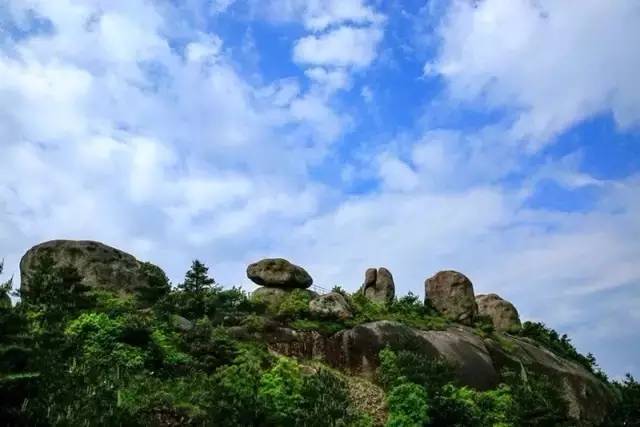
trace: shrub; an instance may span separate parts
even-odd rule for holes
[[[316,374],[304,376],[301,392],[302,396],[301,409],[295,424],[310,427],[322,427],[328,425],[347,425],[351,423],[353,416],[349,410],[349,397],[346,383],[327,369],[321,367]]]
[[[422,386],[410,382],[393,387],[388,396],[389,417],[387,423],[387,427],[418,427],[424,425],[428,420],[427,414],[428,409],[426,392]]]
[[[268,423],[272,425],[294,425],[300,414],[301,405],[303,400],[302,395],[303,381],[299,366],[294,360],[283,357],[279,359],[273,368],[264,374],[260,380],[260,386],[258,394],[258,399],[266,417]]]
[[[287,294],[278,307],[277,316],[282,319],[287,319],[292,320],[304,318],[309,315],[309,303],[311,298],[309,293],[305,290],[301,289],[295,289]]]

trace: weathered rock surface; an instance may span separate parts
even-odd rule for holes
[[[592,425],[600,421],[614,398],[611,389],[582,367],[559,357],[529,340],[502,335],[503,339],[509,343],[509,352],[490,339],[483,339],[473,333],[471,328],[459,325],[438,331],[426,331],[414,329],[400,323],[389,321],[376,321],[341,331],[329,337],[322,335],[315,331],[298,331],[284,327],[276,327],[258,334],[254,333],[251,338],[263,340],[272,351],[290,356],[302,358],[318,358],[336,368],[365,377],[373,377],[379,364],[378,353],[387,346],[396,349],[406,349],[417,352],[428,358],[441,358],[452,364],[461,383],[479,390],[491,389],[498,384],[500,370],[507,367],[520,372],[523,367],[532,372],[540,372],[561,383],[566,397],[571,404],[571,414],[581,420],[582,425]],[[232,332],[239,337],[247,338],[251,334],[236,327]]]
[[[447,317],[454,321],[467,325],[471,324],[477,315],[478,310],[471,281],[464,274],[454,271],[449,270],[447,271],[441,271],[425,281],[425,298],[434,308]]]
[[[277,309],[286,297],[292,292],[296,291],[307,293],[310,298],[318,297],[316,293],[307,289],[291,288],[261,287],[252,292],[252,299],[264,303],[267,307],[273,311],[277,311]]]
[[[321,295],[311,300],[309,304],[309,307],[311,315],[318,318],[324,318],[345,320],[351,318],[352,314],[347,301],[343,295],[337,292],[332,292],[327,294]]]
[[[312,278],[306,270],[282,258],[267,258],[251,264],[247,267],[247,277],[255,283],[262,286],[280,288],[307,288],[311,286],[313,282]]]
[[[392,275],[388,269],[382,267],[378,269],[372,268],[367,269],[365,273],[365,280],[361,289],[361,290],[366,297],[371,300],[378,303],[383,304],[391,302],[395,296],[395,287]]]
[[[160,268],[154,265],[138,261],[134,256],[117,249],[101,243],[93,241],[55,240],[39,244],[28,250],[20,261],[21,290],[29,289],[31,277],[37,264],[49,256],[56,267],[71,266],[77,270],[82,280],[83,284],[91,288],[108,290],[120,293],[129,293],[151,299],[156,298],[169,291],[169,287],[166,277]]]
[[[518,312],[513,304],[503,299],[496,294],[476,295],[476,301],[478,308],[478,315],[490,318],[496,330],[508,332],[509,331],[516,331],[521,328],[521,324]]]

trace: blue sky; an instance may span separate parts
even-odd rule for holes
[[[178,282],[193,257],[206,261],[219,283],[253,288],[244,275],[246,264],[265,256],[284,256],[306,267],[320,286],[357,289],[368,266],[386,266],[393,272],[399,293],[423,293],[423,280],[441,269],[457,269],[471,277],[477,293],[496,292],[515,303],[524,319],[540,320],[571,337],[581,351],[594,353],[609,375],[640,374],[640,90],[637,79],[640,74],[640,4],[635,0],[584,0],[578,9],[561,0],[486,0],[476,1],[254,0],[124,1],[10,0],[0,3],[0,244],[8,273],[18,275],[18,261],[27,248],[45,239],[66,238],[100,240],[159,264]]]

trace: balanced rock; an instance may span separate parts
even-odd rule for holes
[[[478,308],[478,314],[482,316],[486,316],[490,318],[496,330],[505,332],[516,331],[521,328],[521,324],[518,312],[513,304],[492,293],[493,294],[480,295],[476,296],[476,301]]]
[[[255,283],[262,286],[276,288],[307,288],[312,285],[313,280],[306,270],[282,258],[272,258],[270,259],[264,259],[251,264],[247,268],[247,277]]]
[[[333,318],[343,320],[345,320],[352,317],[352,313],[350,309],[347,301],[343,295],[337,292],[330,292],[330,293],[319,296],[311,300],[309,304],[310,312],[312,316],[320,318]]]
[[[53,240],[36,245],[27,251],[20,261],[21,291],[29,290],[33,274],[41,262],[48,259],[52,262],[54,268],[67,267],[72,267],[76,269],[84,285],[94,289],[100,289],[120,293],[129,293],[142,297],[146,300],[154,300],[169,292],[170,288],[166,275],[160,268],[152,264],[139,261],[131,255],[110,246],[93,241]]]
[[[377,269],[373,268],[366,269],[364,283],[361,289],[365,297],[375,302],[383,304],[391,302],[395,296],[395,287],[392,275],[388,269],[382,267]]]
[[[478,311],[474,295],[473,286],[470,280],[464,275],[455,271],[441,271],[430,278],[426,279],[425,284],[425,303],[430,303],[434,308],[447,317],[454,321],[465,324],[471,324],[477,315]]]

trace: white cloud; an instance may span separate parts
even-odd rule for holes
[[[366,67],[375,59],[377,47],[383,37],[383,31],[377,27],[368,27],[364,28],[344,26],[323,34],[306,36],[297,41],[294,47],[293,57],[295,61],[304,64],[331,66],[343,66]]]
[[[451,4],[439,27],[441,42],[438,56],[425,66],[425,72],[442,76],[449,86],[452,96],[467,101],[480,101],[494,108],[508,107],[517,109],[519,114],[513,124],[512,133],[514,138],[528,140],[534,149],[577,123],[598,113],[612,113],[619,127],[625,129],[640,124],[640,89],[635,78],[640,72],[640,61],[635,40],[640,40],[640,4],[634,0],[620,0],[605,2],[598,0],[583,0],[577,8],[573,3],[550,0],[533,1],[519,0],[486,0],[479,3],[457,0]]]
[[[325,30],[329,27],[344,24],[356,24],[360,25],[381,24],[385,20],[384,16],[376,12],[369,2],[361,0],[272,0],[268,1],[260,1],[257,6],[261,10],[271,19],[277,21],[300,21],[308,30],[319,31]]]

